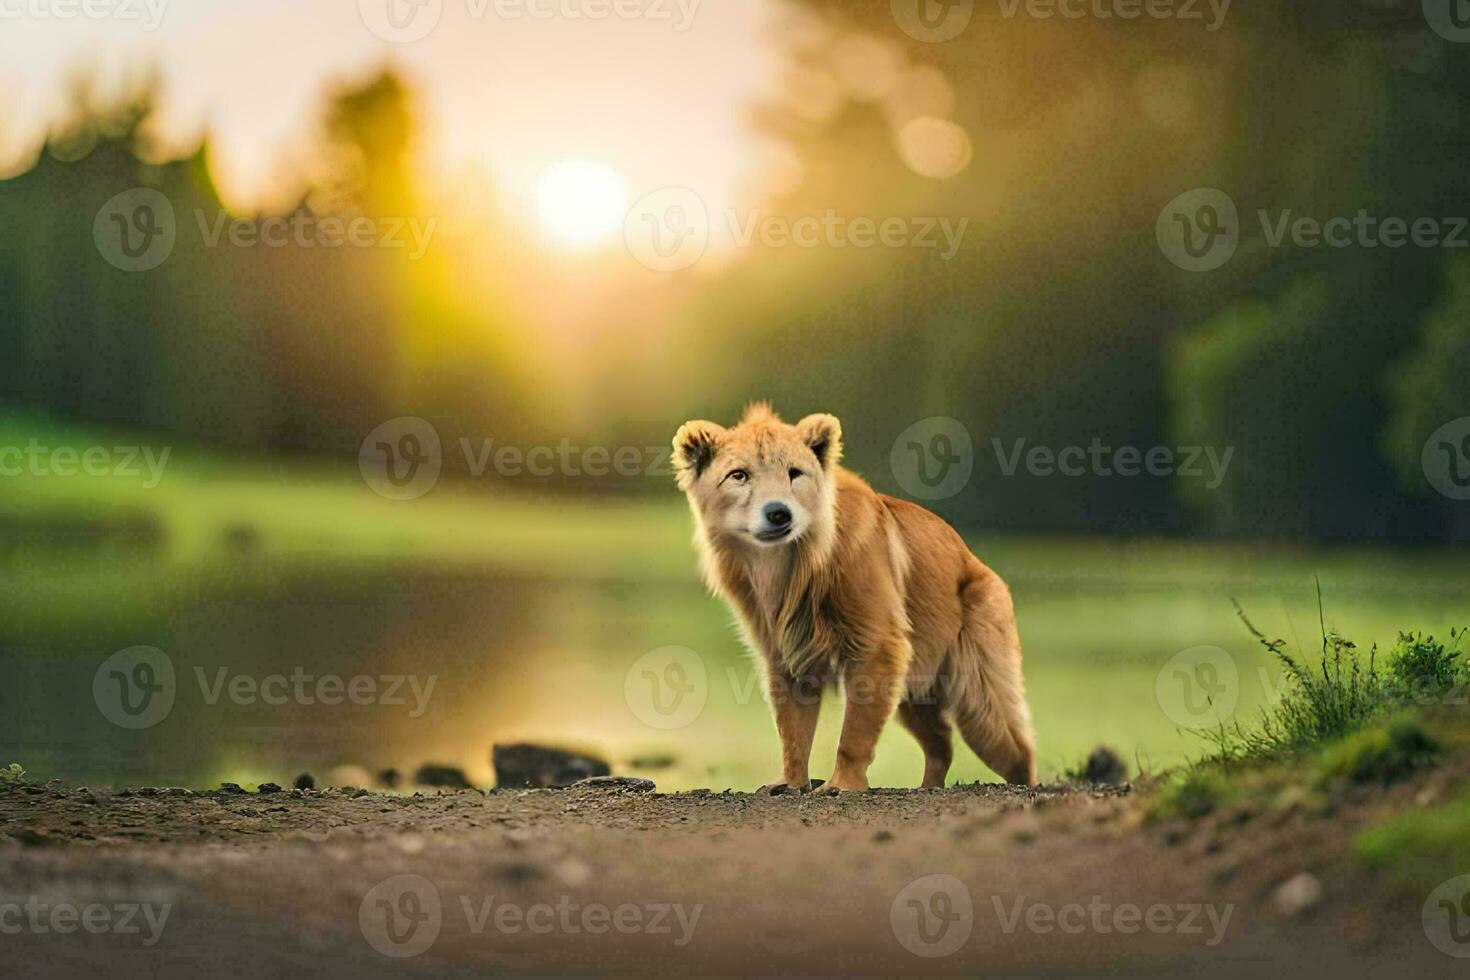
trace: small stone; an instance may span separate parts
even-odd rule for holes
[[[894,832],[887,830],[878,830],[873,836],[872,840],[877,843],[884,843],[889,842],[895,839]]]
[[[224,793],[242,794],[246,791],[237,783],[233,782],[221,782],[220,787],[220,791]]]
[[[463,771],[456,767],[444,765],[427,764],[420,767],[415,774],[415,782],[421,786],[452,789],[470,789],[474,788]]]
[[[282,792],[282,787],[272,782],[266,782],[258,785],[258,792],[261,794],[272,794]]]
[[[1106,746],[1097,746],[1088,758],[1083,773],[1084,778],[1091,783],[1109,785],[1120,785],[1127,781],[1127,766],[1114,750]]]
[[[572,784],[571,789],[579,788],[605,790],[624,790],[632,792],[646,792],[653,791],[656,787],[654,781],[645,778],[622,776],[597,776],[580,780]]]
[[[1323,889],[1320,880],[1309,872],[1304,871],[1289,879],[1276,888],[1271,897],[1272,902],[1277,911],[1284,916],[1294,916],[1318,903],[1322,899]]]

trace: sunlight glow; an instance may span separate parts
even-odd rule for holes
[[[565,161],[550,167],[536,185],[537,212],[542,225],[557,238],[569,243],[587,245],[609,238],[623,227],[628,204],[626,184],[619,174],[605,165],[582,161]]]

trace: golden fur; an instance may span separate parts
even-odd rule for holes
[[[841,427],[836,417],[819,413],[787,425],[766,404],[756,404],[730,429],[703,420],[682,425],[674,439],[675,476],[690,501],[696,524],[696,543],[709,586],[732,606],[765,666],[767,689],[782,744],[782,776],[767,788],[808,787],[810,752],[824,685],[840,682],[847,702],[835,768],[824,792],[865,788],[878,736],[894,710],[925,751],[924,786],[942,786],[952,759],[951,725],[956,726],[975,753],[995,771],[1013,783],[1035,784],[1034,737],[1022,682],[1021,653],[1009,588],[976,558],[951,526],[918,505],[876,493],[861,478],[841,467]],[[772,506],[785,514],[781,524],[769,520]]]

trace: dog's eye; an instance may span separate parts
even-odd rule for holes
[[[749,477],[748,472],[742,469],[737,469],[730,472],[725,479],[732,481],[737,484],[742,484],[748,481]]]
[[[789,478],[793,481],[796,479],[805,475],[802,470],[795,468],[791,468],[788,472]]]

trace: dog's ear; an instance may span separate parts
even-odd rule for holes
[[[712,460],[720,443],[727,434],[727,430],[718,424],[704,420],[690,420],[680,427],[673,440],[673,459],[676,479],[681,489],[688,489],[699,477]]]
[[[821,413],[806,416],[797,425],[798,434],[814,454],[822,467],[830,471],[840,460],[842,455],[841,424],[837,418],[829,414]]]

